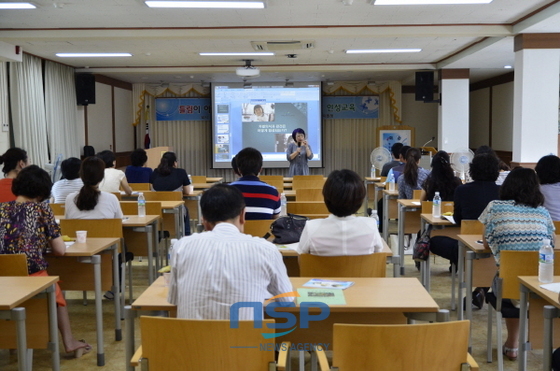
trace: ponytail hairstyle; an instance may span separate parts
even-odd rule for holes
[[[92,156],[83,160],[80,170],[80,177],[84,184],[74,201],[79,210],[83,211],[92,210],[95,208],[98,202],[100,192],[97,186],[104,178],[105,162],[98,157]]]
[[[8,174],[12,170],[16,169],[19,162],[22,161],[27,164],[28,160],[27,152],[20,148],[14,147],[7,150],[0,158],[0,164],[5,164],[2,170],[4,174]]]
[[[405,182],[409,185],[413,187],[417,187],[418,173],[418,164],[417,164],[421,157],[421,153],[419,149],[412,147],[406,153],[406,164],[404,168],[403,174]]]
[[[428,199],[432,200],[434,192],[438,190],[443,200],[453,200],[454,191],[458,184],[455,180],[455,176],[452,168],[450,164],[450,159],[449,154],[445,151],[439,151],[433,156],[431,164],[432,170],[425,181],[422,187],[423,187],[427,194]]]
[[[165,152],[162,157],[160,163],[157,168],[156,170],[160,175],[165,176],[170,175],[177,159],[177,158],[174,152]]]

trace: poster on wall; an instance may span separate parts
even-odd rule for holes
[[[411,130],[402,130],[389,129],[387,130],[379,130],[379,145],[385,148],[390,151],[394,143],[401,143],[406,146],[413,146],[412,139],[412,134]]]
[[[156,98],[156,121],[202,121],[211,120],[211,98]]]
[[[322,99],[322,119],[379,119],[379,96],[374,95],[372,96],[324,96]]]

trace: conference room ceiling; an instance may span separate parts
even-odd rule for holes
[[[254,59],[253,64],[261,69],[261,76],[249,81],[264,81],[365,80],[378,82],[396,80],[408,85],[414,84],[414,71],[444,68],[469,68],[473,82],[507,73],[506,65],[514,66],[513,37],[521,33],[560,33],[560,0],[494,0],[488,5],[372,6],[368,0],[268,0],[265,10],[204,9],[150,9],[141,0],[32,0],[37,10],[0,10],[0,41],[19,46],[27,53],[76,67],[78,72],[98,73],[128,82],[166,83],[242,81],[235,73],[235,68],[243,66],[242,58]],[[280,50],[273,56],[246,57],[200,56],[198,52],[253,52],[251,41],[312,41],[314,48]],[[130,52],[133,57],[109,58],[60,58],[54,54],[60,52]],[[345,54],[346,49],[367,49],[422,48],[419,53]],[[296,54],[298,58],[288,58],[287,54]]]

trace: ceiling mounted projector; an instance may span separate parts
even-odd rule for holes
[[[250,78],[259,77],[260,75],[260,69],[251,65],[252,60],[243,60],[245,61],[245,65],[244,67],[240,67],[236,69],[236,74],[241,77],[246,78]]]

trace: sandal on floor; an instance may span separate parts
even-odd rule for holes
[[[84,339],[80,339],[79,342],[83,343],[84,345],[80,347],[73,350],[67,351],[68,354],[72,354],[73,359],[74,358],[79,358],[83,356],[85,354],[89,353],[92,349],[91,345],[88,344]]]
[[[503,347],[503,355],[512,361],[516,361],[517,360],[518,352],[518,348],[511,348],[504,346]],[[511,356],[507,354],[515,354],[515,356]]]

